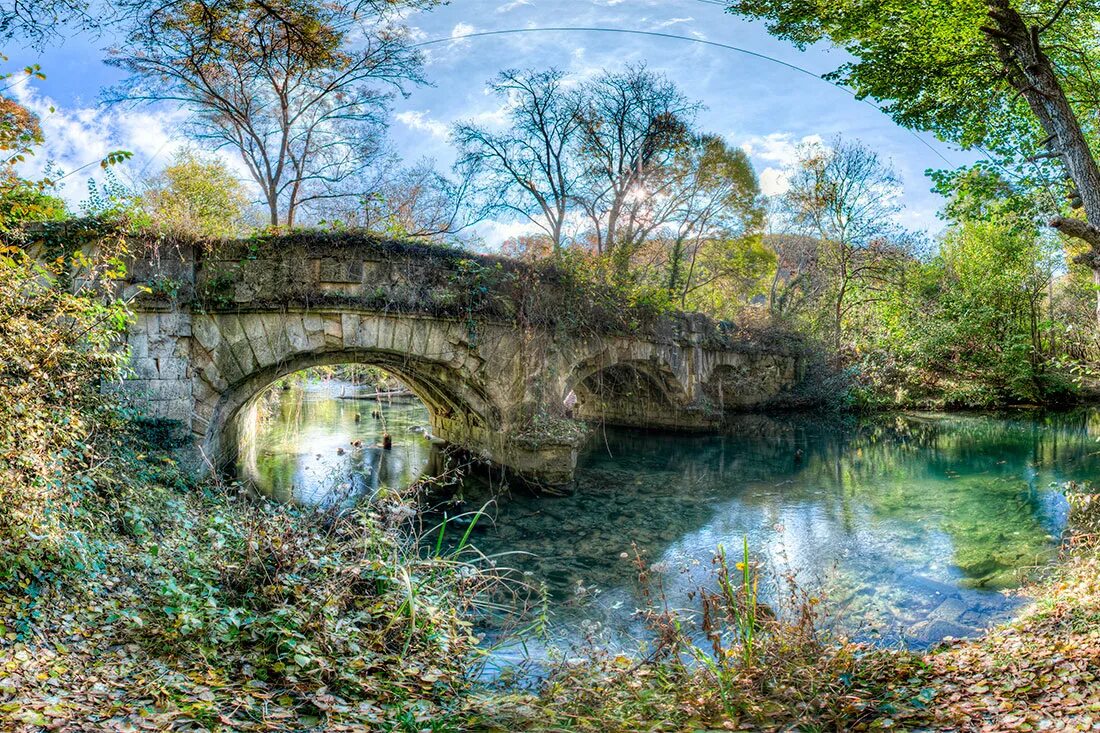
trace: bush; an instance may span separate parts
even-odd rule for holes
[[[112,430],[119,425],[120,415],[104,386],[120,378],[128,354],[117,346],[117,339],[128,318],[122,304],[104,301],[89,292],[75,294],[59,285],[79,259],[61,257],[47,264],[37,264],[19,249],[8,246],[0,250],[0,366],[0,588],[30,588],[65,569],[80,564],[81,534],[100,507],[114,499],[96,482],[112,452]]]

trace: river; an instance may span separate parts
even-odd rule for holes
[[[1064,481],[1090,481],[1100,472],[1100,413],[1081,411],[1061,414],[1019,413],[1005,416],[915,413],[865,419],[746,416],[724,434],[687,435],[598,428],[580,456],[575,494],[564,497],[537,496],[518,490],[493,502],[470,536],[476,548],[547,594],[547,626],[541,639],[526,641],[526,651],[540,656],[550,647],[567,650],[587,640],[629,650],[644,634],[635,612],[644,602],[634,558],[639,552],[670,607],[688,607],[691,591],[713,582],[713,556],[718,546],[739,557],[745,538],[762,571],[761,599],[781,612],[793,596],[820,598],[820,626],[871,643],[923,647],[949,636],[968,636],[1012,616],[1025,601],[1013,592],[1027,571],[1056,561],[1068,508],[1058,486]],[[273,393],[239,469],[273,499],[311,504],[363,502],[385,485],[408,485],[433,459],[433,447],[420,431],[428,425],[427,411],[417,402],[359,400],[364,388],[330,380]],[[472,478],[463,489],[469,510],[490,498],[483,482]],[[393,451],[379,448],[384,431],[393,436]]]

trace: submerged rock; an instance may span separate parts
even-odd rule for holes
[[[979,634],[979,629],[940,619],[927,619],[910,627],[905,634],[920,643],[929,645],[937,643],[947,638],[965,638]]]

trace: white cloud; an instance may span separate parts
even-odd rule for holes
[[[172,157],[189,142],[177,129],[187,116],[183,109],[105,107],[97,106],[60,106],[27,81],[20,81],[8,91],[15,99],[39,117],[45,143],[20,168],[20,173],[29,178],[41,177],[48,168],[60,187],[60,194],[73,208],[86,199],[89,179],[103,180],[104,172],[99,164],[110,152],[124,150],[133,154],[131,159],[111,169],[127,185],[137,186],[145,176],[153,174],[170,162]],[[239,158],[226,152],[221,156],[241,180],[250,180]]]
[[[812,134],[797,139],[791,132],[778,132],[762,136],[752,136],[741,144],[741,148],[758,164],[765,164],[759,175],[761,192],[769,197],[785,193],[789,188],[789,168],[797,162],[799,148],[806,146],[822,146],[824,142],[820,135]]]
[[[798,149],[803,146],[824,145],[824,140],[818,135],[808,135],[796,140],[793,134],[788,132],[777,132],[762,136],[751,137],[744,141],[741,146],[744,151],[752,157],[764,162],[777,164],[781,167],[786,167],[795,163],[798,156]]]
[[[112,109],[97,107],[61,107],[48,97],[42,96],[33,85],[25,82],[17,84],[11,91],[17,101],[39,116],[45,143],[21,169],[24,176],[33,177],[41,175],[48,164],[66,174],[62,194],[71,203],[81,200],[86,195],[88,179],[102,177],[98,163],[111,151],[124,149],[134,153],[134,158],[116,171],[122,175],[136,176],[142,169],[168,158],[185,143],[172,129],[182,118],[182,112],[176,114],[144,110]]]
[[[766,196],[774,196],[782,194],[789,190],[789,176],[784,170],[773,167],[767,167],[760,172],[759,176],[760,190]]]
[[[498,251],[503,242],[521,236],[540,233],[542,231],[537,226],[527,221],[510,221],[486,220],[478,224],[475,228],[476,233],[481,236],[487,248],[491,251]]]
[[[654,28],[660,29],[669,28],[676,25],[694,21],[694,17],[674,17],[655,24]]]
[[[514,0],[498,7],[497,6],[496,13],[505,13],[510,12],[524,6],[531,6],[531,0]]]
[[[452,45],[469,43],[465,41],[461,37],[477,32],[477,28],[469,23],[463,22],[458,22],[452,29],[450,35],[452,41]]]
[[[431,136],[441,140],[447,140],[450,132],[450,125],[429,116],[431,112],[419,111],[403,111],[395,115],[396,119],[411,129],[428,133]]]

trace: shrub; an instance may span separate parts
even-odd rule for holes
[[[90,513],[105,499],[95,479],[111,452],[111,428],[119,424],[119,414],[105,386],[120,377],[128,354],[117,346],[117,339],[128,318],[121,303],[105,301],[89,291],[75,293],[59,285],[81,261],[78,257],[60,257],[47,264],[36,263],[21,250],[10,246],[0,249],[0,367],[0,587],[30,588],[60,569],[79,563],[80,528],[90,519]]]

